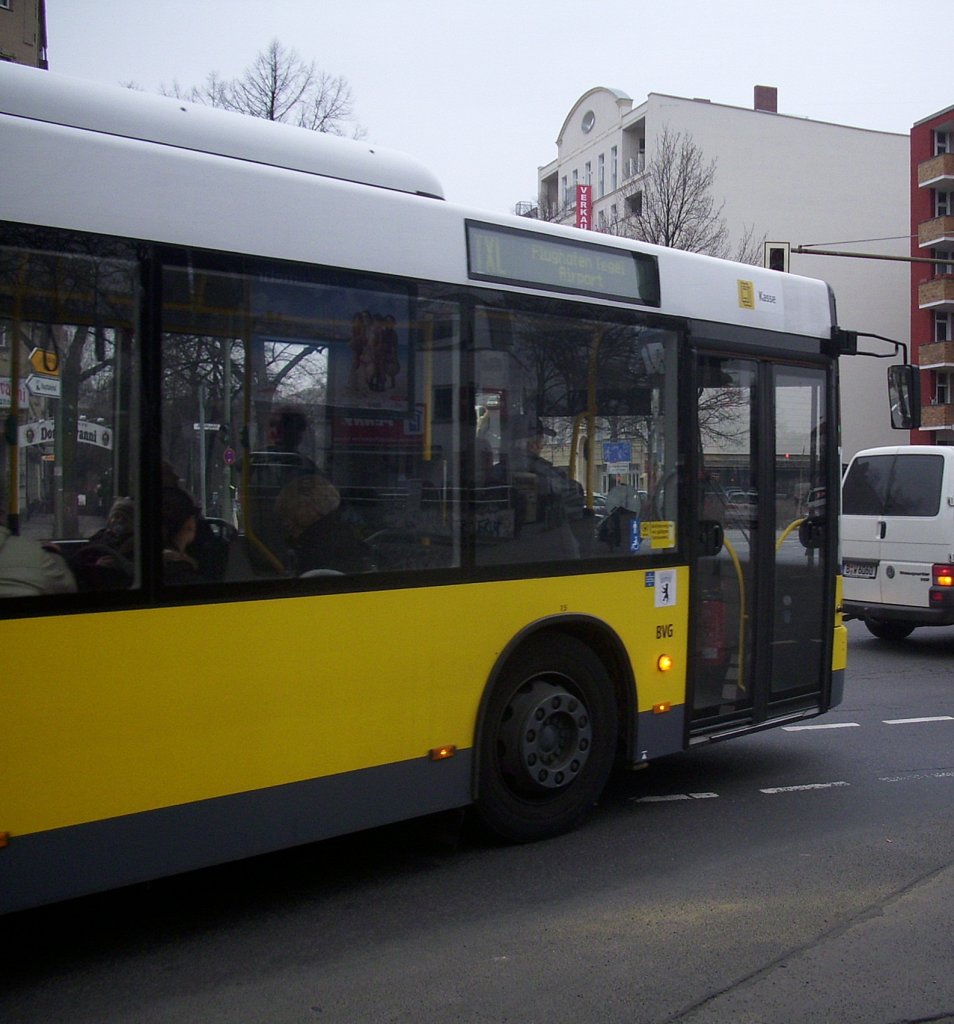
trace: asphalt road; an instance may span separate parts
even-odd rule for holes
[[[453,814],[0,919],[0,1021],[18,1022],[191,1022],[492,1022],[602,1024],[609,1022],[865,1022],[954,1021],[954,856],[954,629],[918,630],[904,645],[886,646],[852,623],[846,704],[806,728],[777,730],[693,751],[614,779],[598,811],[583,829],[554,841],[523,847],[495,847],[473,839]]]

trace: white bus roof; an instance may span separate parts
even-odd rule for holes
[[[468,266],[467,221],[475,221],[543,239],[562,239],[586,258],[602,249],[648,253],[658,261],[662,313],[695,320],[743,326],[819,339],[831,338],[833,311],[828,286],[822,281],[510,215],[497,215],[433,200],[442,193],[437,180],[416,161],[357,142],[134,91],[76,81],[31,68],[0,64],[0,179],[4,184],[3,218],[16,222],[440,282],[479,286]],[[525,281],[500,279],[492,288],[556,296]],[[595,293],[567,296],[632,307],[634,303]]]
[[[223,156],[442,199],[444,191],[435,176],[422,165],[401,154],[381,150],[375,146],[175,99],[78,80],[3,61],[0,65],[0,113],[111,135]]]

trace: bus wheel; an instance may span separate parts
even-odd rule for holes
[[[909,636],[915,627],[915,625],[901,621],[881,620],[865,618],[864,623],[871,634],[880,639],[895,642],[903,640]]]
[[[491,695],[484,716],[479,753],[480,762],[476,811],[482,823],[498,836],[510,841],[530,841],[557,835],[576,826],[596,802],[611,771],[615,755],[618,723],[613,687],[603,663],[588,646],[574,638],[557,634],[538,634],[523,645],[506,666]]]

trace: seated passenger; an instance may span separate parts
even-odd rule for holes
[[[295,556],[297,574],[321,570],[330,570],[342,573],[364,572],[373,568],[370,547],[362,541],[340,514],[340,494],[329,481],[317,474],[295,478],[283,488],[276,502],[276,512],[287,534],[287,541]]]
[[[295,478],[315,473],[317,469],[312,459],[299,450],[308,432],[308,421],[303,411],[295,406],[278,406],[271,410],[267,423],[267,447],[263,450],[248,453],[247,492],[243,494],[246,521],[245,526],[249,558],[256,571],[271,574],[291,559],[276,513],[275,502],[283,487]]]
[[[197,565],[200,576],[205,580],[218,581],[223,579],[226,571],[229,553],[229,542],[216,532],[202,513],[202,509],[198,509],[195,536],[186,553]],[[171,464],[165,459],[161,466],[162,474],[161,478],[163,489],[169,488],[181,490],[188,494]]]
[[[5,525],[0,524],[0,598],[11,597],[26,597],[38,595],[75,592],[77,588],[74,578],[64,559],[52,548],[45,547],[37,541],[13,534]]]
[[[198,562],[186,552],[195,539],[199,512],[189,493],[177,487],[163,487],[161,515],[163,547],[163,583],[170,584],[194,583],[200,580]]]
[[[130,497],[120,497],[113,502],[105,526],[90,537],[72,558],[71,567],[82,590],[121,589],[130,587],[135,575],[134,552],[134,503]]]

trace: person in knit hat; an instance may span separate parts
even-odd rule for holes
[[[319,474],[296,477],[283,488],[276,502],[276,512],[287,534],[288,545],[295,554],[295,568],[299,574],[324,570],[343,573],[363,572],[372,568],[371,549],[356,533],[339,512],[341,497],[333,484]]]

